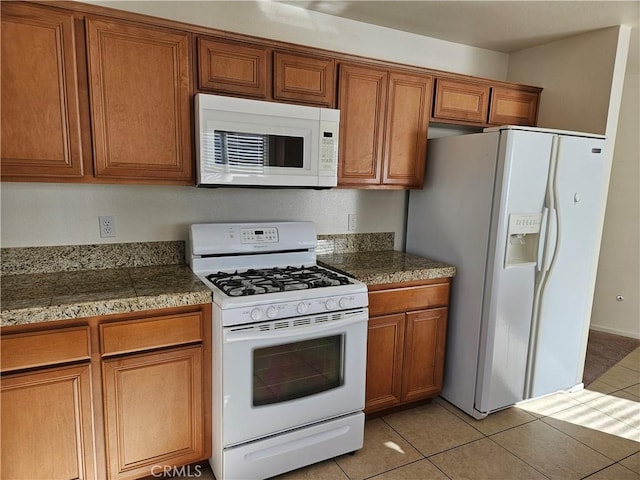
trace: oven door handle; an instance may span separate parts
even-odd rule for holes
[[[269,339],[278,339],[299,336],[304,336],[313,335],[317,333],[326,333],[332,330],[342,329],[349,326],[359,323],[366,324],[368,317],[368,313],[361,312],[348,319],[331,321],[312,325],[297,326],[272,330],[258,332],[254,329],[229,331],[224,333],[224,343]]]

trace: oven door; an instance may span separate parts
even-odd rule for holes
[[[299,317],[285,321],[266,322],[249,326],[240,326],[223,329],[223,444],[227,447],[364,409],[368,309],[363,309],[318,316]]]

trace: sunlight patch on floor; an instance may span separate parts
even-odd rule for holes
[[[593,398],[585,403],[579,402],[565,394],[558,394],[538,399],[517,406],[521,409],[572,424],[635,441],[640,443],[640,403],[631,399],[618,397],[614,394],[602,394],[595,392]],[[584,389],[586,393],[591,393],[588,389]],[[583,398],[590,398],[586,394]]]
[[[404,450],[396,443],[391,441],[386,441],[388,442],[384,442],[384,446],[385,446],[390,449],[402,454],[405,454]]]

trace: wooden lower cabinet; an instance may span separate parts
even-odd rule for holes
[[[443,307],[408,313],[405,317],[406,323],[403,362],[402,400],[407,402],[430,397],[438,394],[442,388],[446,332],[447,308]]]
[[[370,315],[368,333],[367,374],[365,400],[365,413],[371,413],[438,395],[442,389],[445,350],[449,288],[449,280],[442,283],[403,287],[401,283],[390,289],[370,292]]]
[[[211,304],[199,305],[65,321],[2,328],[0,338],[1,360],[0,364],[1,450],[1,477],[13,480],[58,479],[130,479],[146,477],[209,458],[211,452]]]
[[[201,460],[204,454],[202,377],[203,365],[203,346],[198,346],[151,353],[135,355],[103,361],[103,381],[109,478],[115,479],[136,478],[164,470],[165,466],[179,465]]]
[[[22,373],[3,376],[1,382],[1,456],[2,478],[15,480],[56,479],[96,479],[94,464],[95,455],[92,410],[92,396],[90,366],[86,364],[45,369],[34,373]]]
[[[402,369],[404,346],[404,340],[405,314],[399,314],[369,318],[367,349],[368,353],[366,369],[367,373],[366,382],[366,411],[368,412],[394,406],[402,402]]]

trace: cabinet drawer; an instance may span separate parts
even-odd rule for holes
[[[402,312],[421,309],[444,306],[448,305],[450,284],[448,283],[443,283],[397,288],[387,290],[373,291],[369,292],[369,315],[373,316],[397,312]]]
[[[202,341],[203,337],[202,312],[191,313],[103,324],[100,325],[100,336],[101,354],[110,355],[145,350]]]
[[[6,336],[1,338],[1,372],[58,364],[83,360],[89,360],[90,354],[89,327],[75,327],[64,329]]]

